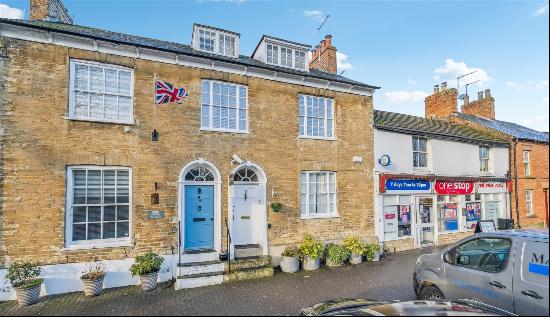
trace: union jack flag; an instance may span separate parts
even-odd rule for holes
[[[178,103],[178,104],[182,103],[184,98],[188,97],[188,94],[185,88],[176,88],[171,84],[157,79],[155,84],[156,88],[155,103],[158,104],[162,104],[171,102]]]

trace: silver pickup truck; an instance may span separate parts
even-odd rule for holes
[[[508,230],[488,233],[480,233],[462,240],[437,253],[420,256],[417,260],[413,277],[414,290],[419,299],[429,300],[448,299],[472,299],[494,306],[519,315],[549,315],[549,257],[548,230]]]

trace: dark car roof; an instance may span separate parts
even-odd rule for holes
[[[398,113],[378,110],[374,110],[374,126],[378,129],[401,133],[413,134],[432,137],[459,141],[478,144],[486,144],[499,145],[504,147],[508,147],[508,141],[488,133],[474,129],[464,125],[455,124],[439,119],[429,119],[421,117]]]
[[[199,57],[247,66],[261,68],[284,73],[348,84],[371,89],[379,89],[380,87],[374,86],[347,78],[338,74],[329,73],[314,69],[307,71],[302,71],[263,63],[249,56],[241,55],[237,58],[197,51],[190,45],[183,44],[138,36],[115,32],[84,26],[54,22],[35,20],[28,20],[6,19],[0,18],[0,23],[6,23],[14,25],[24,26],[49,31],[56,32],[121,44],[129,45],[185,55]]]
[[[518,124],[499,120],[494,120],[477,116],[460,113],[455,113],[458,117],[481,125],[487,128],[495,130],[508,135],[517,139],[524,140],[539,142],[549,143],[549,136],[548,132],[542,132],[534,130]]]

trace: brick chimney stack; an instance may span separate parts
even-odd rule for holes
[[[30,0],[30,20],[39,20],[72,24],[73,22],[72,18],[69,15],[68,11],[63,4],[61,0]]]
[[[312,53],[312,57],[308,67],[311,69],[315,69],[334,74],[338,72],[337,71],[336,48],[331,44],[332,35],[326,35],[324,40],[320,41],[320,44],[316,46]]]
[[[466,103],[466,101],[462,107],[462,113],[478,116],[494,120],[496,118],[495,109],[495,102],[494,98],[492,98],[491,94],[490,89],[486,89],[484,93],[483,91],[478,92],[478,100],[472,102]]]
[[[452,88],[447,88],[447,83],[445,82],[441,84],[441,90],[439,89],[439,85],[435,85],[433,94],[425,98],[425,118],[447,118],[451,116],[458,111],[458,105],[457,100],[458,94],[456,89]]]

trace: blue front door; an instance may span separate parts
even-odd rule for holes
[[[187,185],[185,188],[185,224],[184,249],[213,249],[214,235],[214,186],[203,186]]]

